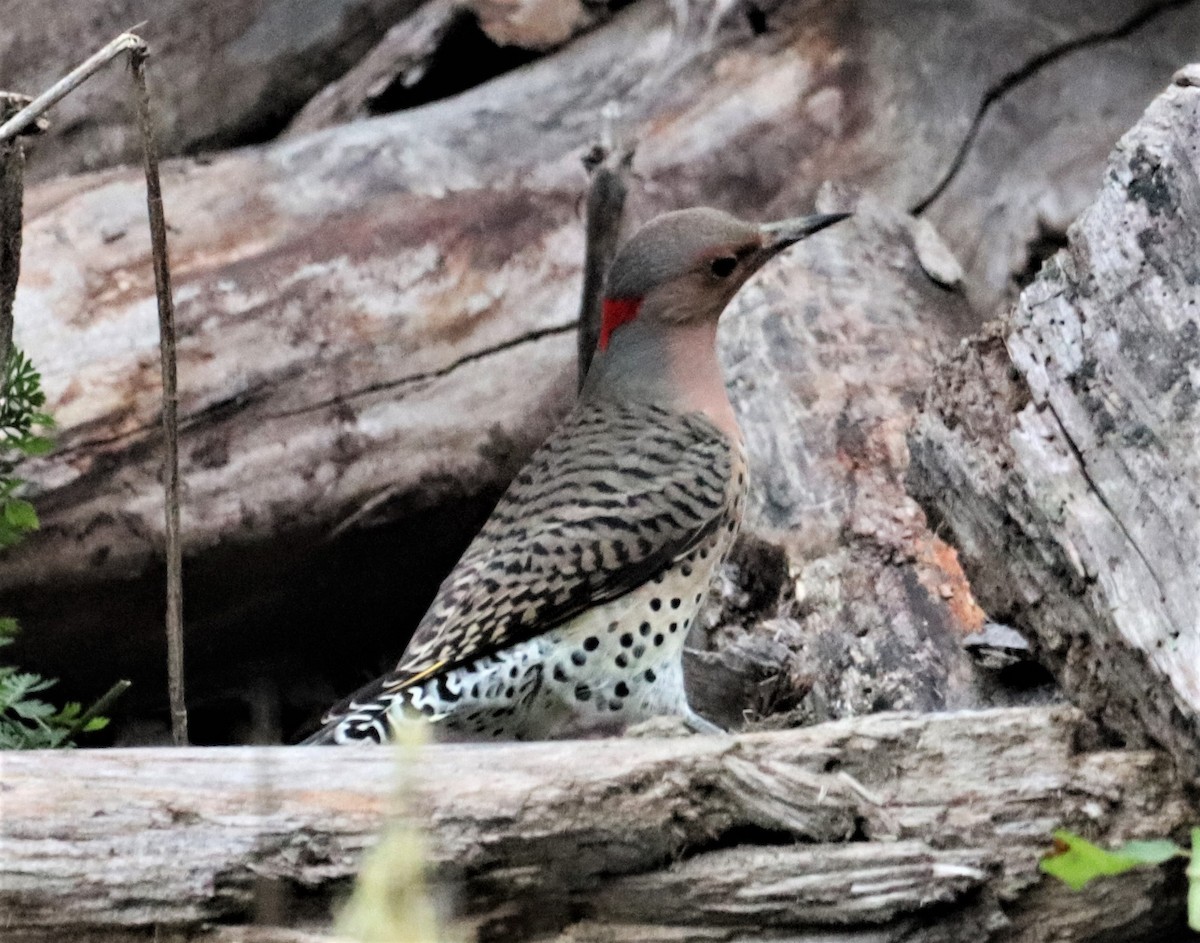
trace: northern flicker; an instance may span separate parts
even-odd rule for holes
[[[780,250],[848,216],[830,213],[757,226],[712,209],[696,208],[661,215],[638,230],[618,252],[608,275],[599,342],[577,405],[517,476],[480,532],[444,582],[395,669],[328,712],[309,744],[387,740],[390,712],[426,716],[446,739],[535,739],[614,732],[655,715],[679,715],[696,731],[718,730],[693,712],[685,696],[682,667],[683,643],[740,523],[747,489],[747,460],[716,356],[715,339],[719,315],[747,279]]]

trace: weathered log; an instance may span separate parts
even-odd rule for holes
[[[425,107],[167,171],[179,302],[181,398],[192,674],[198,698],[243,684],[284,648],[325,667],[333,625],[340,652],[365,652],[343,688],[394,657],[437,581],[514,468],[570,401],[571,345],[581,256],[579,151],[592,140],[600,106],[616,98],[639,145],[634,214],[702,201],[760,217],[806,211],[825,176],[865,183],[893,205],[917,204],[953,161],[975,114],[1009,75],[1090,35],[1119,31],[1132,15],[1129,2],[1043,6],[1028,0],[1010,5],[924,5],[917,14],[890,3],[761,3],[745,14],[693,3],[684,24],[655,3],[639,3],[554,55],[459,96]],[[158,509],[155,354],[138,182],[120,172],[48,183],[29,193],[25,279],[17,295],[24,342],[43,371],[62,430],[56,455],[26,470],[39,486],[44,530],[4,561],[0,582],[3,609],[26,617],[25,654],[66,681],[102,690],[117,672],[148,681],[157,673],[158,570],[162,541]],[[949,551],[924,536],[915,508],[892,501],[904,466],[902,432],[935,345],[895,329],[907,317],[938,337],[953,337],[972,316],[962,297],[936,288],[908,248],[903,271],[871,287],[883,264],[863,250],[849,267],[829,257],[826,308],[854,284],[855,311],[834,311],[835,333],[871,335],[835,381],[836,400],[794,395],[778,429],[758,441],[788,446],[758,465],[758,510],[782,510],[804,594],[761,614],[803,621],[812,609],[868,635],[879,624],[907,650],[923,645],[923,622],[954,628],[978,619]],[[766,375],[779,390],[811,362],[788,341],[797,326],[828,315],[796,302],[813,284],[781,270],[774,311],[738,353],[740,400]],[[963,682],[873,685],[850,644],[816,716],[881,706],[964,704],[971,681],[951,655],[942,673]],[[873,342],[905,344],[880,403],[864,392],[875,382]],[[935,203],[941,213],[979,198],[963,187]],[[311,671],[296,663],[283,672],[312,698]],[[884,534],[856,550],[839,547],[843,533]],[[1131,68],[1153,74],[1160,64],[1130,47]],[[822,466],[811,481],[784,468],[800,459]],[[895,231],[904,246],[921,242],[909,223]],[[828,333],[818,323],[800,332],[807,345]],[[915,576],[911,556],[929,560],[930,579]],[[870,321],[878,298],[889,322],[881,330]],[[1046,188],[1054,173],[1012,183]],[[858,619],[847,597],[878,613]],[[961,48],[988,49],[982,59],[961,56]],[[851,252],[843,235],[821,243]],[[934,307],[915,315],[903,299]],[[805,457],[805,436],[822,449]]]
[[[1193,777],[1200,770],[1200,566],[1200,266],[1200,70],[1191,66],[1153,105],[1113,151],[1100,195],[1068,233],[1068,247],[1049,261],[1006,323],[962,350],[943,365],[913,440],[913,486],[954,538],[981,602],[1029,634],[1071,698],[1132,744],[1161,743]]]
[[[539,52],[553,49],[612,16],[609,4],[577,0],[429,0],[412,15],[401,20],[354,67],[307,102],[288,126],[287,134],[294,135],[369,116],[403,110],[453,95],[534,60]]]
[[[342,0],[314,5],[301,14],[286,0],[168,0],[156,4],[142,34],[154,51],[151,81],[156,90],[156,110],[162,117],[164,154],[179,154],[269,139],[280,132],[297,110],[328,82],[338,78],[378,41],[392,24],[415,9],[421,0]],[[4,29],[0,34],[0,88],[35,94],[77,64],[83,53],[99,48],[117,34],[134,26],[145,9],[124,2],[101,6],[64,4],[48,9],[35,4],[7,3],[3,12]],[[129,106],[128,79],[118,67],[98,76],[54,109],[52,126],[30,161],[31,179],[140,161],[140,144],[135,117]]]
[[[1103,842],[1175,833],[1196,815],[1166,755],[1150,751],[1078,752],[1081,719],[1071,708],[1036,708],[947,715],[880,715],[787,732],[712,738],[431,747],[418,758],[409,810],[427,831],[429,865],[435,880],[453,888],[472,939],[900,941],[1112,939],[1153,940],[1182,920],[1182,885],[1172,868],[1144,870],[1075,894],[1037,874],[1050,829],[1065,824]],[[226,748],[10,754],[3,757],[4,816],[0,819],[0,905],[7,941],[33,943],[62,939],[134,940],[146,932],[201,934],[211,925],[246,922],[262,881],[274,881],[297,894],[291,918],[317,930],[392,808],[392,752],[374,749]]]
[[[1009,309],[1020,289],[1032,279],[1044,259],[1063,244],[1067,227],[1092,200],[1114,142],[1135,123],[1148,103],[1161,91],[1180,64],[1200,58],[1196,3],[1167,1],[1125,5],[1120,19],[1082,21],[1059,45],[996,81],[981,106],[975,124],[963,143],[962,158],[944,178],[944,185],[923,199],[921,214],[931,220],[955,250],[967,273],[966,288],[975,304],[1000,312]]]

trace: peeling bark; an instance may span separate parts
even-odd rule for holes
[[[1175,833],[1196,815],[1165,755],[1148,751],[1080,753],[1071,749],[1082,721],[1073,711],[1059,707],[934,716],[884,715],[793,731],[732,738],[644,739],[502,746],[437,746],[422,753],[410,809],[427,830],[429,864],[437,881],[453,888],[469,939],[674,940],[1017,941],[1076,939],[1159,940],[1182,920],[1183,886],[1172,868],[1142,870],[1075,894],[1037,874],[1050,828],[1067,824],[1102,842]],[[4,758],[5,814],[0,822],[0,894],[12,943],[41,943],[59,938],[133,940],[148,932],[217,940],[252,912],[258,882],[302,888],[307,907],[289,909],[305,930],[322,929],[331,897],[341,890],[392,807],[390,750],[240,749],[9,754]]]
[[[1029,634],[1071,698],[1132,744],[1161,743],[1191,776],[1200,772],[1200,625],[1195,604],[1200,588],[1196,557],[1200,532],[1200,267],[1200,92],[1183,74],[1121,141],[1110,159],[1105,183],[1094,203],[1070,230],[1068,247],[1048,262],[1008,322],[943,365],[913,441],[913,488],[952,534],[982,604]]]

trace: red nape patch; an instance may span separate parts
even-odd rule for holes
[[[601,351],[607,350],[612,333],[619,327],[635,319],[642,304],[642,298],[605,298],[602,305],[602,320],[598,346]]]

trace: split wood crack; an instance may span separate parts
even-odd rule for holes
[[[910,209],[913,216],[920,216],[948,190],[968,159],[987,116],[998,103],[1011,92],[1037,76],[1042,69],[1073,53],[1124,39],[1150,25],[1160,17],[1198,2],[1198,0],[1161,0],[1142,9],[1118,25],[1109,29],[1085,34],[1057,45],[1033,57],[1026,63],[1003,76],[986,91],[967,131],[947,169],[931,190]]]

